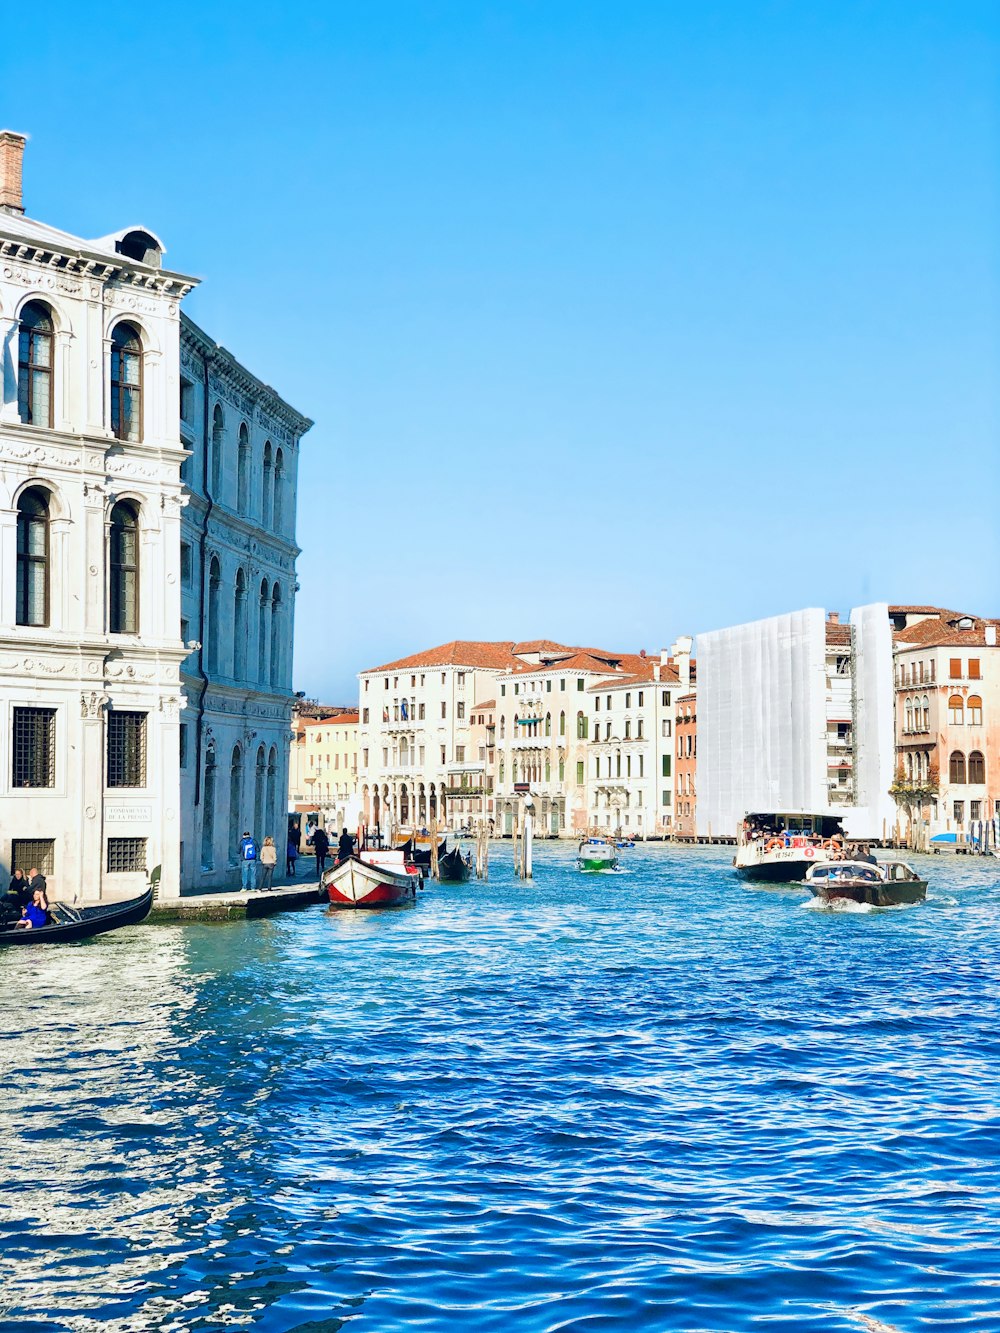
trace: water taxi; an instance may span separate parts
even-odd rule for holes
[[[900,860],[889,860],[876,863],[861,861],[843,861],[814,865],[807,873],[806,884],[815,897],[828,901],[843,899],[879,907],[909,904],[921,901],[926,897],[927,884],[908,863]]]

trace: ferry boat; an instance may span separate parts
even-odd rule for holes
[[[618,860],[614,844],[604,839],[598,838],[582,839],[578,848],[577,861],[579,870],[590,871],[598,871],[609,870],[617,868]]]
[[[733,865],[740,876],[747,879],[775,883],[802,881],[812,865],[834,859],[841,854],[844,844],[843,826],[839,817],[805,812],[752,812],[747,814],[737,829],[737,850]]]
[[[405,861],[402,851],[391,849],[367,849],[338,862],[323,874],[323,885],[333,906],[359,908],[379,907],[396,905],[414,899],[420,879],[419,867]]]
[[[807,873],[806,884],[814,896],[826,901],[845,899],[878,907],[910,904],[921,901],[926,897],[927,884],[908,863],[900,860],[890,860],[877,863],[861,861],[844,861],[814,865]]]

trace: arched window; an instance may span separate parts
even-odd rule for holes
[[[241,567],[237,572],[234,601],[234,657],[233,674],[236,679],[243,680],[246,674],[247,618],[247,599],[246,578]]]
[[[913,764],[913,757],[909,752],[905,756],[905,774],[907,781],[912,780],[914,775]]]
[[[217,672],[219,665],[219,642],[220,624],[219,606],[221,583],[221,570],[218,558],[212,557],[209,572],[207,643],[207,663],[209,672]]]
[[[265,827],[264,797],[265,789],[266,768],[265,747],[260,745],[257,751],[255,769],[254,802],[254,824],[251,832],[260,844],[270,829]]]
[[[968,724],[972,726],[982,726],[982,700],[980,696],[976,695],[970,695],[967,700]]]
[[[968,780],[970,784],[985,785],[986,780],[985,773],[985,761],[983,753],[977,750],[970,752],[968,759]]]
[[[966,765],[964,753],[958,751],[951,752],[949,763],[949,782],[953,784],[964,784],[966,781]]]
[[[930,716],[929,699],[925,694],[922,700],[922,730],[929,733],[930,727]]]
[[[547,713],[545,717],[545,728],[544,733],[546,737],[551,737],[551,714]]]
[[[499,737],[502,741],[505,737],[505,716],[501,713],[499,728]]]
[[[949,723],[953,725],[962,725],[964,722],[964,701],[961,695],[955,694],[950,696],[948,704],[949,714]]]
[[[53,422],[53,353],[54,327],[50,311],[41,301],[30,301],[22,310],[18,330],[18,359],[17,384],[19,420],[23,423],[52,428]]]
[[[905,704],[905,731],[909,732],[913,731],[913,700],[908,698]]]
[[[142,343],[137,329],[129,323],[119,323],[113,330],[111,342],[111,426],[113,434],[119,439],[129,441],[142,440]]]
[[[241,836],[245,826],[242,813],[243,785],[242,756],[241,746],[237,743],[232,750],[230,777],[230,835],[229,842],[231,858],[235,859]]]
[[[624,724],[624,739],[631,739],[631,720],[626,720]]]
[[[281,655],[281,597],[279,584],[275,583],[273,587],[271,603],[270,634],[270,684],[277,687],[280,683]]]
[[[109,632],[116,634],[137,634],[139,630],[139,532],[137,507],[130,501],[119,501],[112,509],[110,517],[109,542]]]
[[[261,831],[275,837],[280,847],[281,838],[277,835],[277,829],[280,825],[279,814],[276,807],[277,785],[277,747],[271,746],[268,756],[266,798],[265,823],[268,827]],[[275,821],[273,826],[271,821]]]
[[[566,732],[566,721],[565,712],[561,711],[559,718],[559,736],[565,736]]]
[[[41,488],[33,487],[23,493],[18,501],[17,521],[16,624],[28,626],[47,626],[49,622],[49,495]]]
[[[216,792],[216,760],[214,747],[209,746],[205,755],[204,778],[202,794],[202,830],[201,865],[203,870],[211,870],[214,865],[214,827]]]
[[[504,781],[504,774],[505,768],[504,761],[501,757],[498,767],[498,781],[501,786]]]
[[[274,458],[273,493],[273,531],[278,534],[282,533],[283,526],[284,470],[282,449],[279,447],[276,452]]]
[[[268,654],[267,628],[270,599],[267,580],[261,582],[258,613],[258,641],[257,678],[260,683],[266,683],[267,678]]]
[[[250,459],[250,444],[248,427],[245,422],[240,424],[238,451],[238,485],[237,504],[238,512],[242,515],[247,515],[249,511],[249,481]]]
[[[216,404],[213,415],[210,462],[210,474],[211,496],[214,501],[220,499],[224,440],[224,415],[220,405]]]
[[[263,459],[262,493],[261,510],[261,519],[263,527],[269,527],[271,522],[272,504],[273,459],[271,442],[267,441],[264,448]]]
[[[588,735],[588,721],[582,711],[577,713],[577,726],[576,731],[577,739],[587,739]]]

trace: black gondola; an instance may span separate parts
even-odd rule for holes
[[[468,863],[463,857],[460,848],[455,848],[439,857],[438,864],[438,877],[440,882],[451,882],[458,883],[467,881],[470,875],[470,867]]]
[[[45,926],[28,929],[11,926],[0,930],[0,945],[31,945],[75,941],[141,922],[149,915],[155,887],[151,886],[141,897],[122,902],[105,904],[79,909],[55,903],[49,908],[53,921]]]
[[[404,853],[404,860],[423,869],[429,868],[431,864],[431,849],[416,846],[412,836],[394,849]],[[438,855],[439,861],[447,853],[447,841],[445,838],[438,847]]]

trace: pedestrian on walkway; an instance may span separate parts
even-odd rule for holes
[[[330,845],[328,836],[323,828],[317,828],[313,837],[313,847],[316,855],[317,871],[318,878],[322,877]]]
[[[272,836],[267,834],[260,851],[261,878],[260,889],[269,890],[272,886],[273,875],[277,860],[277,850]]]
[[[294,879],[296,872],[296,864],[299,853],[298,844],[298,835],[297,830],[293,828],[289,831],[286,852],[286,874]]]
[[[244,892],[255,888],[256,869],[258,858],[258,850],[256,842],[248,831],[244,831],[240,845],[241,879],[241,887]]]

